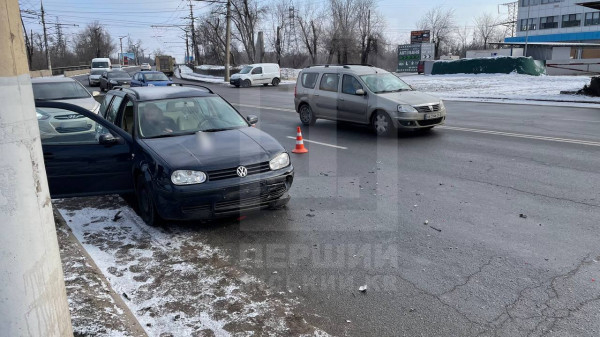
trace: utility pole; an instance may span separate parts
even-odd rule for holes
[[[185,37],[186,41],[185,40],[186,48],[185,59],[184,64],[188,64],[187,63],[189,59],[189,47],[188,36],[188,32],[186,29],[185,33]]]
[[[277,62],[281,67],[281,45],[280,32],[280,28],[281,27],[277,26],[276,35],[276,48]]]
[[[119,61],[122,66],[124,62],[123,52],[123,48],[122,39],[128,36],[121,36],[119,37],[118,37],[120,41],[120,54]]]
[[[198,48],[196,43],[195,28],[195,20],[193,12],[193,8],[192,1],[190,0],[189,6],[190,8],[191,28],[192,44],[192,48],[194,56],[194,60],[193,64],[196,65],[198,64],[199,53]]]
[[[230,77],[230,56],[231,52],[230,48],[231,44],[231,0],[227,0],[226,9],[226,40],[225,53],[226,53],[225,57],[226,61],[225,68],[225,76],[224,81],[229,83]]]
[[[0,7],[0,30],[2,34],[0,41],[0,82],[2,86],[0,93],[0,115],[2,119],[0,126],[0,156],[4,158],[0,175],[0,208],[3,232],[0,236],[0,318],[1,336],[43,336],[54,337],[73,336],[59,249],[45,169],[44,161],[25,50],[23,32],[21,27],[18,0],[5,0]]]
[[[47,35],[47,31],[45,21],[45,12],[43,7],[43,3],[44,2],[40,1],[41,5],[41,19],[43,28],[44,44],[45,51],[47,62],[47,66],[51,73],[52,69],[51,60],[48,47]]]

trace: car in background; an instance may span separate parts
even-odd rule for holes
[[[104,72],[101,77],[99,85],[101,91],[107,90],[111,90],[115,86],[129,87],[131,83],[132,78],[127,72],[123,71],[116,70],[112,69],[114,70],[109,72]]]
[[[32,78],[32,85],[35,102],[60,102],[73,104],[97,114],[99,110],[100,104],[92,97],[100,93],[90,94],[88,90],[79,82],[71,78],[51,77],[45,77],[43,78]],[[80,115],[67,112],[59,109],[47,108],[36,108],[38,124],[40,129],[40,135],[42,140],[60,139],[65,140],[81,139],[94,132],[96,124]]]
[[[264,63],[260,64],[254,64],[246,66],[238,73],[234,74],[230,77],[230,84],[236,87],[249,87],[255,84],[261,84],[264,86],[271,84],[275,86],[279,85],[281,77],[279,65],[275,63]]]
[[[136,73],[132,76],[131,87],[156,86],[165,86],[172,85],[173,83],[170,78],[165,75],[164,73],[156,71],[145,71],[143,72],[141,71]]]
[[[79,142],[42,142],[51,198],[135,192],[140,216],[149,225],[158,225],[165,219],[179,220],[236,217],[242,213],[268,208],[277,209],[283,207],[290,199],[288,191],[293,182],[294,172],[288,152],[273,137],[253,126],[259,119],[255,116],[244,117],[225,100],[207,88],[172,86],[168,87],[120,88],[107,92],[99,116],[76,106],[54,103],[40,102],[38,108],[55,108],[81,115],[99,124],[96,136]]]
[[[382,69],[370,66],[346,65],[339,66],[327,65],[323,66],[313,66],[303,69],[298,76],[294,97],[295,107],[303,124],[313,126],[318,118],[371,125],[378,135],[393,135],[400,129],[411,129],[428,130],[438,125],[444,124],[446,117],[446,109],[442,100],[434,96],[416,91],[409,85],[393,74]]]
[[[108,71],[110,70],[102,69],[97,69],[95,70],[91,70],[89,75],[88,76],[88,85],[91,87],[95,86],[99,86],[101,77],[104,72]]]
[[[150,64],[148,63],[142,63],[140,67],[141,70],[144,71],[151,71],[152,69]]]
[[[91,62],[90,68],[91,71],[98,70],[103,70],[108,71],[112,68],[112,64],[109,58],[93,58]]]
[[[123,66],[119,64],[114,64],[113,66],[112,64],[112,69],[115,70],[122,70]]]
[[[417,73],[419,74],[423,74],[425,71],[425,61],[419,61],[417,65]]]

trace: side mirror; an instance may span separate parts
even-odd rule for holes
[[[168,81],[172,81],[172,77],[167,78],[170,80]]]
[[[357,95],[362,96],[366,95],[366,92],[362,89],[357,89],[355,93]]]
[[[96,97],[100,96],[100,92],[98,91],[93,91],[92,94],[93,97]]]
[[[112,145],[116,144],[120,142],[120,138],[119,137],[115,137],[110,133],[105,133],[107,134],[102,134],[100,135],[98,140],[100,145]]]
[[[249,124],[254,125],[258,123],[258,117],[255,115],[248,115],[246,118]]]

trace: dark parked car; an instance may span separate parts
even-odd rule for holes
[[[51,102],[36,102],[37,107],[67,110],[70,115],[78,114],[96,124],[95,132],[85,139],[61,141],[55,137],[52,142],[42,141],[50,192],[52,198],[136,192],[140,215],[148,225],[158,225],[165,219],[206,219],[218,217],[236,216],[245,211],[283,207],[290,199],[288,191],[292,184],[294,174],[288,153],[273,137],[252,126],[258,121],[256,116],[243,117],[225,100],[211,91],[187,87],[170,86],[161,88],[120,88],[108,92],[100,109],[102,117],[75,105]]]
[[[134,74],[131,83],[131,87],[155,86],[167,86],[173,84],[170,78],[167,77],[164,73],[156,71],[141,71]]]
[[[112,71],[105,71],[100,78],[100,82],[99,86],[101,91],[107,90],[111,90],[114,86],[118,86],[129,87],[131,83],[132,78],[127,72],[123,71],[114,70]]]

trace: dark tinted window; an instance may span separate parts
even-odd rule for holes
[[[336,92],[338,91],[338,86],[339,78],[338,74],[323,74],[320,84],[320,90]]]
[[[263,67],[256,67],[258,68],[254,68],[252,71],[252,74],[261,74],[263,73],[262,68]]]
[[[107,107],[114,95],[110,94],[107,94],[102,102],[99,110],[99,114],[103,117],[106,118],[106,111]]]
[[[114,124],[118,111],[121,101],[122,103],[123,97],[117,96],[115,96],[115,97],[112,102],[106,113],[105,118],[107,120]]]
[[[130,77],[128,73],[124,71],[111,71],[113,72],[108,72],[108,78],[128,78]]]
[[[356,90],[360,89],[364,89],[363,88],[359,81],[354,77],[350,75],[343,75],[342,86],[342,92],[346,94],[356,95]]]
[[[91,68],[109,68],[109,63],[104,61],[102,62],[92,62]]]
[[[303,73],[301,78],[301,82],[303,87],[306,88],[314,89],[318,77],[318,73]]]
[[[71,99],[86,98],[91,96],[87,90],[78,82],[74,81],[67,82],[60,82],[38,83],[32,83],[34,98],[40,100],[62,100]]]

